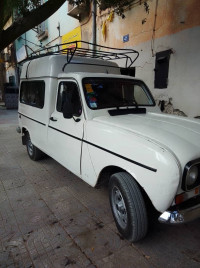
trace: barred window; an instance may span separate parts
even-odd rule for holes
[[[154,87],[157,88],[161,89],[166,88],[168,87],[168,83],[169,65],[170,56],[172,53],[172,49],[156,53],[155,71],[155,74]]]

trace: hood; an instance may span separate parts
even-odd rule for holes
[[[194,160],[200,157],[200,121],[197,119],[192,119],[176,116],[166,114],[156,113],[147,113],[138,115],[137,114],[133,114],[114,116],[109,116],[111,115],[97,117],[93,119],[94,121],[112,126],[115,128],[123,130],[138,136],[138,135],[157,144],[158,146],[168,150],[176,156],[182,166],[183,166],[189,161]]]

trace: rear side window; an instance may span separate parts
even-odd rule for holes
[[[25,104],[28,105],[36,107],[41,109],[44,107],[45,91],[45,82],[43,81],[24,81],[21,83],[20,96],[20,102]]]

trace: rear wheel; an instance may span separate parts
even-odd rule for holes
[[[148,227],[148,221],[146,208],[144,200],[141,192],[139,187],[137,183],[128,173],[124,172],[120,172],[111,176],[109,184],[109,194],[111,207],[115,222],[120,233],[127,239],[132,242],[136,242],[145,237]]]
[[[35,146],[33,145],[31,141],[30,136],[29,134],[25,134],[27,135],[26,139],[26,143],[27,151],[29,156],[32,160],[36,161],[42,158],[44,154],[44,153]]]

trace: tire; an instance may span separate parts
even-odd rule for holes
[[[26,134],[26,145],[28,154],[30,158],[31,159],[35,161],[40,160],[43,156],[44,155],[42,151],[37,148],[37,147],[33,145],[31,141],[30,136],[29,134]]]
[[[128,240],[132,242],[136,242],[140,240],[146,236],[148,228],[148,220],[146,208],[144,200],[141,192],[139,187],[137,183],[132,176],[125,172],[120,172],[111,176],[109,183],[109,193],[110,203],[114,219],[117,227],[122,236]]]

